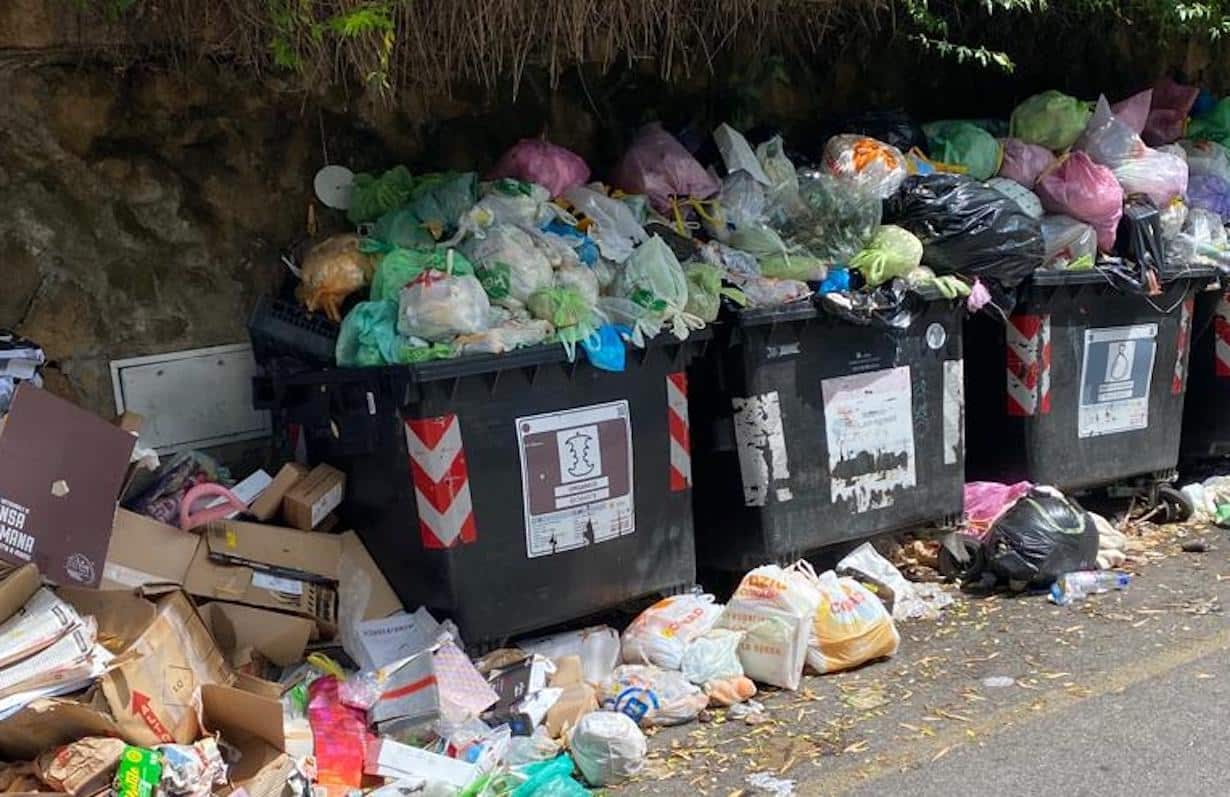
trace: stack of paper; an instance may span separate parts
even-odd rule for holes
[[[37,370],[46,362],[45,352],[35,344],[5,329],[0,329],[0,417],[7,412],[18,382],[29,381],[37,387],[42,387],[42,379]]]

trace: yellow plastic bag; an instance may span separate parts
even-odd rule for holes
[[[876,659],[891,657],[897,652],[900,638],[891,616],[877,597],[853,578],[838,577],[833,571],[827,571],[815,578],[815,585],[821,595],[821,602],[816,614],[806,656],[806,664],[821,675],[852,668]]]
[[[375,269],[375,257],[359,250],[359,237],[354,234],[339,234],[331,237],[314,246],[305,257],[301,273],[301,284],[297,290],[298,299],[311,311],[322,310],[334,322],[341,321],[340,307],[348,296],[369,284]]]

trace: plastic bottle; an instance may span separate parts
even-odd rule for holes
[[[1082,599],[1091,594],[1108,592],[1113,589],[1121,590],[1128,586],[1131,578],[1130,574],[1111,571],[1081,571],[1061,575],[1051,587],[1050,596],[1051,601],[1059,605],[1067,605],[1074,601]]]

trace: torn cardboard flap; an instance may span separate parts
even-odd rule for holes
[[[200,607],[201,614],[213,637],[233,668],[239,667],[238,658],[253,650],[274,664],[282,667],[294,665],[303,660],[305,649],[316,629],[315,622],[309,619],[233,603],[212,602]]]
[[[271,520],[278,514],[284,498],[288,491],[307,475],[308,469],[304,466],[297,463],[289,463],[282,466],[272,481],[250,505],[250,512],[263,523]]]
[[[46,578],[56,583],[95,586],[101,581],[118,497],[125,478],[136,439],[128,432],[43,390],[23,384],[17,389],[0,441],[0,558],[16,564],[35,563]]]
[[[160,585],[181,586],[200,542],[200,536],[164,524],[152,518],[119,508],[115,514],[107,557],[100,586],[104,589],[134,589]]]
[[[207,527],[206,538],[210,558],[218,562],[249,567],[254,570],[301,581],[334,582],[338,581],[342,552],[342,544],[339,536],[314,533],[266,525],[229,521],[223,521]]]
[[[234,687],[215,685],[205,685],[200,690],[199,719],[201,727],[208,732],[221,734],[224,741],[238,749],[242,755],[230,770],[230,779],[237,787],[258,776],[264,768],[278,760],[285,752],[285,740],[282,705],[279,700]]]
[[[44,698],[33,701],[16,714],[0,723],[0,757],[12,760],[29,760],[47,750],[90,736],[121,736],[120,727],[106,710],[105,702],[96,691],[92,700],[81,701],[64,698]]]

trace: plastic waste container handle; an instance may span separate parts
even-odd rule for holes
[[[248,505],[226,487],[215,483],[203,483],[192,487],[180,501],[180,528],[186,532],[203,525],[224,519],[234,511],[243,512],[248,510]],[[225,504],[205,509],[195,514],[191,514],[191,508],[198,499],[218,496],[227,500]]]

